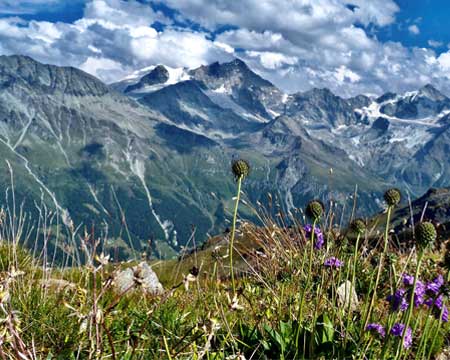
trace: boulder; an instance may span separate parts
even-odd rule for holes
[[[347,280],[340,285],[337,290],[337,298],[339,306],[346,312],[350,305],[350,311],[355,311],[358,309],[359,303],[358,297],[356,293],[355,289],[351,282]]]
[[[164,290],[156,274],[146,262],[142,262],[133,267],[125,269],[117,273],[114,277],[114,285],[118,292],[123,293],[130,291],[142,291],[142,292],[156,295],[161,294]]]

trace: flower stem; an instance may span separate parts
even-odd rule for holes
[[[357,257],[357,253],[359,245],[360,237],[361,235],[358,233],[355,245],[353,257],[353,262],[351,278],[351,284],[350,289],[346,288],[345,295],[345,301],[348,301],[347,316],[347,318],[345,330],[346,333],[344,342],[346,345],[347,341],[348,333],[350,324],[351,314],[351,303],[353,291],[354,288],[356,293],[355,278],[356,273]]]
[[[310,240],[310,251],[309,256],[308,269],[306,285],[302,293],[299,307],[298,326],[296,337],[296,347],[298,352],[298,344],[300,332],[301,324],[302,324],[303,310],[304,300],[306,292],[309,291],[309,285],[310,285],[312,265],[314,252],[314,239],[315,231],[317,220],[314,220],[312,227],[311,235]]]
[[[420,273],[420,269],[423,257],[424,251],[422,250],[421,249],[418,255],[418,261],[415,274],[413,286],[411,293],[409,307],[408,305],[408,310],[401,342],[398,345],[395,359],[399,359],[401,352],[400,350],[404,343],[411,318],[414,306],[414,299],[415,293],[418,277]]]
[[[230,269],[230,271],[232,283],[233,294],[237,293],[236,292],[235,277],[234,278],[233,260],[234,240],[235,238],[236,224],[238,208],[239,203],[240,199],[241,187],[243,177],[242,175],[237,179],[238,187],[237,194],[234,211],[232,225],[232,229],[231,236],[229,244]]]
[[[383,265],[385,255],[386,255],[388,243],[389,228],[392,209],[392,206],[389,206],[387,212],[387,218],[385,231],[384,242],[384,246],[383,251],[380,256],[376,279],[374,287],[373,292],[369,306],[366,316],[366,318],[363,329],[366,328],[370,320],[371,313],[373,308],[377,293],[377,289],[379,282]]]

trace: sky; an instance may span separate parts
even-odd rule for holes
[[[430,83],[450,96],[450,28],[447,24],[450,13],[450,1],[444,0],[166,0],[0,0],[0,55],[24,54],[44,63],[78,67],[108,83],[120,80],[136,70],[152,65],[163,64],[168,66],[194,68],[217,61],[225,62],[237,57],[246,62],[254,71],[289,93],[325,87],[344,97],[360,94],[378,95],[388,91],[397,92],[411,91]]]

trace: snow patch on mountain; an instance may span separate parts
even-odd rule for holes
[[[168,73],[168,79],[163,83],[151,85],[146,85],[133,90],[128,93],[138,96],[156,91],[161,89],[167,86],[176,84],[180,82],[190,80],[191,78],[187,69],[185,68],[173,68],[166,65],[162,66]],[[149,74],[158,67],[156,66],[151,66],[138,70],[114,84],[111,85],[116,89],[123,90],[130,86],[138,84],[141,79],[145,76]]]
[[[149,73],[157,67],[154,65],[147,67],[137,70],[120,80],[118,81],[121,82],[127,82],[131,83],[135,81],[137,82],[138,81],[144,76]]]

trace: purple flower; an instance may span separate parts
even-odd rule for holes
[[[384,327],[380,324],[376,323],[371,323],[367,325],[366,330],[369,331],[374,331],[377,333],[383,338],[385,337],[385,331]]]
[[[319,250],[323,247],[324,241],[323,233],[321,232],[320,228],[316,226],[314,229],[314,235],[315,243],[314,247],[318,250]],[[307,224],[303,228],[308,238],[311,238],[312,229],[312,225],[311,224]]]
[[[423,304],[426,290],[426,287],[423,282],[418,279],[417,279],[416,283],[416,287],[414,293],[414,305],[417,307],[422,304]],[[414,286],[414,276],[404,273],[403,276],[403,281],[404,285],[410,287]],[[408,299],[410,298],[410,290],[409,292]]]
[[[426,287],[426,291],[427,293],[436,295],[438,294],[441,287],[444,283],[444,279],[442,275],[437,276],[432,282],[427,283]]]
[[[414,277],[407,274],[403,274],[403,282],[405,286],[410,289],[401,288],[396,291],[393,295],[388,295],[387,300],[391,303],[391,307],[393,311],[398,311],[396,310],[404,311],[408,308],[409,304],[409,300],[411,299],[411,294],[412,288],[414,284]],[[425,284],[421,281],[417,279],[416,286],[414,292],[414,306],[418,307],[425,302],[426,288]]]
[[[324,261],[324,266],[334,268],[338,268],[342,266],[343,264],[344,263],[337,258],[335,257],[330,257]]]
[[[392,328],[390,333],[394,336],[403,337],[403,336],[405,329],[405,325],[401,323],[395,323]],[[409,348],[412,344],[412,331],[410,327],[406,328],[406,332],[403,344],[404,348]]]
[[[412,286],[414,282],[414,276],[410,275],[406,273],[405,272],[402,276],[403,278],[403,282],[405,286]]]
[[[437,319],[441,319],[444,322],[448,322],[448,318],[449,314],[448,308],[444,305],[442,311],[442,318],[440,313],[438,316],[436,316]]]
[[[443,295],[439,295],[436,299],[430,298],[425,301],[425,304],[430,307],[433,307],[433,313],[436,319],[440,319],[444,322],[448,322],[448,318],[449,312],[447,307],[445,306],[443,301],[444,299]],[[442,319],[441,316],[441,312],[442,314]]]
[[[406,291],[405,289],[401,288],[400,288],[392,295],[387,296],[387,300],[391,303],[391,307],[392,311],[396,311],[401,310],[399,311],[404,311],[407,309],[409,304],[405,297]]]
[[[423,304],[426,291],[426,287],[424,283],[417,279],[416,286],[414,293],[414,303],[415,307],[417,307]]]

